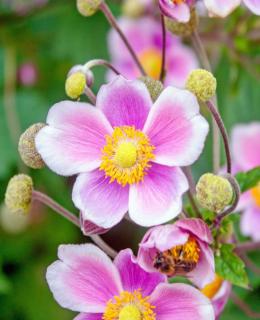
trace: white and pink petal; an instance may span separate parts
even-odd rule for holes
[[[223,18],[230,14],[233,10],[241,4],[241,0],[204,0],[205,5],[210,14],[211,15],[221,17]]]
[[[259,15],[260,15],[260,1],[258,0],[243,0],[243,1],[245,4],[254,14]]]

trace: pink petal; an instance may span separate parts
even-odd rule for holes
[[[215,278],[215,269],[214,256],[213,252],[209,246],[203,242],[199,241],[200,251],[200,257],[197,265],[195,269],[191,272],[187,274],[187,276],[197,287],[202,288],[211,283]]]
[[[152,226],[164,223],[174,218],[181,212],[182,206],[182,195],[188,190],[188,183],[186,177],[180,169],[176,167],[169,167],[163,166],[153,163],[148,173],[144,178],[144,181],[130,186],[129,203],[129,214],[132,220],[142,226]]]
[[[223,311],[227,303],[231,292],[232,286],[229,282],[225,281],[224,281],[220,289],[214,297],[213,296],[212,303],[214,308],[216,319],[219,319],[219,317]]]
[[[116,182],[109,183],[110,179],[105,177],[104,172],[97,169],[97,170],[88,173],[82,174],[78,176],[73,188],[72,198],[75,205],[82,213],[83,220],[87,220],[104,229],[107,229],[112,227],[121,221],[128,208],[128,200],[129,190],[128,186],[123,187]]]
[[[204,0],[205,5],[211,15],[222,17],[225,17],[231,13],[236,7],[240,5],[241,1],[242,0]]]
[[[212,235],[210,230],[208,226],[203,220],[195,218],[191,218],[193,219],[184,219],[178,220],[175,224],[175,226],[180,228],[187,232],[187,231],[191,233],[197,237],[199,239],[209,244],[211,244],[213,241]]]
[[[207,135],[209,128],[207,121],[199,114],[199,106],[195,96],[187,90],[178,89],[173,87],[167,87],[156,101],[149,114],[143,130],[148,136],[151,142],[155,147],[155,157],[154,162],[171,166],[186,166],[190,165],[197,160],[204,146],[205,139]]]
[[[241,231],[245,236],[250,236],[255,241],[260,241],[260,208],[256,206],[249,206],[243,213],[241,217],[240,225]]]
[[[101,161],[101,149],[106,142],[105,135],[112,133],[112,129],[105,117],[100,111],[88,104],[78,102],[64,101],[54,105],[49,111],[47,119],[47,126],[40,130],[36,137],[36,146],[45,163],[55,172],[62,175],[72,175],[78,173],[92,170],[98,167]]]
[[[152,294],[149,302],[155,306],[156,320],[181,320],[185,319],[190,320],[215,320],[213,308],[209,299],[204,296],[201,292],[189,285],[183,284],[160,284],[155,290]]]
[[[134,126],[138,129],[142,129],[148,114],[149,110],[152,105],[152,101],[149,93],[145,85],[141,81],[137,80],[127,80],[121,76],[118,76],[108,84],[102,86],[99,91],[97,97],[97,107],[104,112],[113,127],[116,126]]]
[[[255,122],[248,124],[243,124],[235,126],[232,132],[231,138],[232,144],[232,151],[234,160],[239,167],[243,170],[249,170],[257,166],[260,166],[260,122]]]
[[[84,313],[82,313],[80,314],[73,319],[74,320],[102,320],[102,315],[104,314],[91,313],[93,314],[88,313],[90,314]]]
[[[154,259],[158,251],[162,252],[172,248],[172,247],[186,243],[188,239],[189,235],[188,233],[183,231],[179,228],[174,225],[176,224],[170,224],[168,225],[158,226],[151,229],[145,234],[139,246],[138,255],[138,262],[142,267],[145,270],[149,272],[155,272],[156,270],[153,265]]]
[[[57,302],[63,307],[75,311],[89,313],[103,313],[107,302],[122,290],[121,280],[117,270],[111,261],[100,249],[95,246],[90,244],[84,245],[63,245],[59,246],[58,254],[59,260],[48,267],[46,277],[50,288]]]
[[[171,1],[167,0],[159,0],[159,2],[160,8],[164,15],[165,15],[178,21],[183,23],[187,23],[189,21],[190,17],[190,9],[188,5],[184,3],[178,4],[173,4]]]
[[[259,15],[260,15],[260,1],[258,0],[243,0],[245,4],[254,14]]]
[[[109,229],[105,229],[98,226],[90,221],[86,220],[85,221],[81,212],[80,215],[80,219],[81,229],[84,235],[89,236],[97,234],[103,234],[109,231]]]
[[[159,283],[166,281],[166,277],[157,272],[151,273],[146,272],[141,268],[137,262],[135,257],[130,249],[127,249],[120,252],[115,259],[114,263],[119,271],[124,290],[127,291],[132,292],[136,290],[141,290],[143,295],[147,296],[151,294]]]

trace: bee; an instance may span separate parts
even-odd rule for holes
[[[168,275],[166,276],[171,277],[175,275],[184,275],[189,272],[193,271],[197,264],[197,262],[193,260],[184,258],[184,251],[180,248],[180,249],[177,256],[174,255],[171,250],[169,250],[162,252],[158,252],[155,257],[153,262],[153,266],[162,273]]]

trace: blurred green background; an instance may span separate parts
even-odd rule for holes
[[[3,203],[5,189],[10,177],[18,172],[26,170],[21,163],[17,149],[17,143],[20,133],[35,122],[44,122],[48,110],[53,103],[65,99],[64,83],[67,72],[72,66],[94,58],[108,58],[106,37],[109,27],[103,16],[99,14],[87,19],[79,15],[75,7],[75,1],[67,0],[54,0],[39,8],[34,8],[24,15],[16,11],[15,2],[0,0],[0,7],[0,203]],[[0,227],[0,320],[22,320],[73,319],[73,314],[63,309],[54,301],[45,281],[46,267],[55,260],[58,245],[62,243],[79,243],[90,240],[81,236],[81,232],[53,212],[37,205],[28,226],[19,232],[9,227],[1,220]],[[222,30],[231,34],[240,22],[237,36],[233,39],[234,47],[233,51],[218,42],[212,34],[207,43],[218,81],[218,96],[221,113],[229,131],[234,124],[260,120],[260,67],[260,38],[259,34],[260,20],[239,9],[223,22],[214,19],[210,22],[202,21],[202,33],[207,35],[207,30]],[[76,213],[70,198],[71,182],[55,175],[47,169],[29,172],[34,177],[35,188],[44,191],[62,204]],[[131,245],[135,248],[142,229],[138,231],[134,240],[132,226],[125,222],[108,233],[105,238],[118,249]],[[260,276],[249,274],[253,291],[238,290],[239,294],[255,309],[260,311],[259,301],[260,293]],[[203,172],[211,170],[211,142],[209,136],[204,154],[195,166],[194,171],[196,178]],[[25,85],[17,75],[21,67],[28,62],[36,67],[36,82]],[[226,320],[248,319],[238,308],[230,303],[221,319]],[[95,92],[103,80],[104,72],[103,68],[96,68],[94,90]],[[110,0],[114,13],[120,14],[120,5]],[[253,258],[260,265],[260,255],[254,254]],[[258,34],[252,33],[258,29]]]

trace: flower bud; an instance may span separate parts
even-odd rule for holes
[[[159,96],[163,90],[164,88],[162,82],[153,79],[147,76],[144,76],[139,78],[146,86],[148,90],[153,101],[156,101]]]
[[[122,7],[122,11],[123,15],[128,17],[131,18],[137,18],[141,16],[144,12],[145,11],[145,7],[144,4],[142,4],[140,0],[124,0]]]
[[[71,99],[75,99],[79,98],[80,95],[83,94],[86,84],[86,78],[84,73],[80,71],[73,73],[67,77],[65,85],[65,89],[66,93]]]
[[[86,16],[90,16],[94,14],[98,11],[100,4],[104,1],[102,0],[77,0],[77,8],[81,15]]]
[[[202,69],[197,69],[195,70],[194,70],[190,73],[186,82],[186,88],[194,94],[199,100],[203,101],[207,101],[212,97],[214,96],[216,92],[217,82],[215,77],[211,73],[206,70]]]
[[[37,152],[35,144],[35,138],[38,132],[45,126],[47,126],[43,123],[36,123],[29,127],[20,137],[18,145],[18,150],[23,161],[28,167],[35,169],[40,169],[44,167],[45,165],[39,153]]]
[[[233,189],[230,183],[227,179],[210,173],[205,173],[207,174],[202,175],[199,180],[196,187],[196,193],[197,199],[201,206],[212,211],[216,212],[220,212],[233,201]]]
[[[174,34],[178,36],[185,37],[186,37],[190,36],[197,27],[198,25],[198,17],[194,8],[192,8],[191,11],[190,19],[187,23],[183,23],[179,22],[176,20],[165,17],[165,22],[167,30]]]
[[[8,233],[12,234],[16,234],[21,232],[25,230],[29,223],[29,216],[27,215],[18,215],[14,213],[10,212],[10,210],[3,204],[0,208],[0,223],[3,230]]]
[[[31,204],[33,187],[33,182],[30,176],[23,174],[19,174],[11,178],[8,184],[5,195],[5,203],[6,207],[10,210],[11,213],[23,214],[27,214],[29,212]]]

